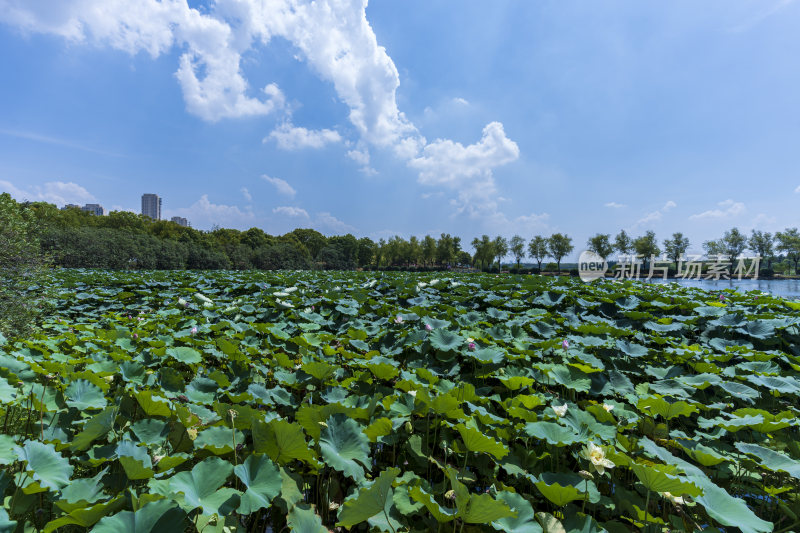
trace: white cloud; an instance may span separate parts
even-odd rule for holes
[[[324,233],[327,231],[337,234],[356,232],[356,228],[340,220],[328,212],[321,212],[316,215],[315,220],[313,225],[315,226]]]
[[[215,204],[210,201],[207,194],[204,194],[193,204],[187,208],[180,208],[165,210],[164,218],[168,219],[174,216],[186,217],[195,228],[210,228],[216,225],[227,228],[246,229],[253,226],[256,217],[249,207],[243,210],[233,205]]]
[[[319,149],[329,144],[342,142],[342,138],[337,131],[328,129],[314,130],[310,130],[303,127],[296,127],[286,122],[271,132],[263,141],[275,140],[279,148],[286,150],[296,150],[304,148],[310,148]]]
[[[646,214],[645,216],[636,221],[636,222],[631,229],[636,229],[640,227],[646,226],[651,223],[661,220],[664,214],[665,214],[677,206],[676,202],[669,200],[659,209]]]
[[[701,213],[690,215],[689,220],[710,219],[719,219],[732,217],[740,215],[746,211],[745,205],[741,202],[735,202],[730,199],[718,203],[719,208],[705,211]]]
[[[488,123],[479,142],[468,146],[441,138],[430,144],[398,108],[396,94],[400,81],[396,66],[379,42],[366,16],[367,0],[218,0],[201,9],[190,8],[186,0],[60,0],[56,3],[39,0],[0,0],[0,19],[26,31],[57,34],[73,42],[110,46],[134,54],[143,51],[155,58],[177,47],[181,50],[177,75],[188,111],[210,122],[225,118],[263,115],[286,108],[284,95],[275,83],[266,85],[260,92],[251,90],[241,69],[242,55],[278,36],[290,42],[301,60],[322,79],[331,83],[340,100],[349,107],[349,119],[359,137],[357,148],[347,155],[362,162],[366,157],[366,145],[389,149],[419,172],[419,183],[450,189],[456,193],[451,202],[459,212],[495,212],[498,199],[492,169],[519,158],[519,147],[506,137],[500,122]],[[287,125],[270,134],[283,147],[318,147],[342,139],[336,131],[329,129],[314,131]],[[455,105],[468,105],[466,99],[454,98]],[[364,173],[375,173],[366,163],[362,165]]]
[[[796,193],[800,193],[800,186],[799,186],[793,191]]]
[[[0,190],[7,192],[14,198],[19,201],[41,201],[55,204],[60,207],[66,204],[81,204],[95,202],[96,198],[83,187],[73,182],[69,182],[57,181],[47,182],[40,186],[36,185],[26,189],[19,188],[9,181],[0,180]]]
[[[133,55],[143,50],[154,58],[166,53],[175,46],[184,48],[176,75],[181,86],[188,111],[212,122],[224,118],[267,114],[283,106],[284,98],[278,87],[271,83],[262,89],[263,97],[248,96],[249,88],[240,68],[241,55],[251,44],[236,34],[227,22],[189,7],[184,0],[139,0],[133,3],[122,0],[62,0],[56,3],[41,1],[17,0],[0,0],[0,20],[18,27],[27,32],[52,33],[74,42],[107,45]]]
[[[626,206],[627,205],[611,201],[603,205],[606,207],[611,208],[618,209],[626,207]]]
[[[248,202],[252,201],[252,196],[248,189],[245,187],[241,187],[241,192],[243,196]]]
[[[516,143],[507,138],[502,125],[498,122],[493,122],[484,127],[482,138],[476,143],[466,146],[451,140],[439,139],[425,146],[420,156],[411,160],[408,165],[420,171],[418,181],[423,184],[444,186],[457,192],[457,198],[451,202],[460,212],[465,211],[474,215],[488,211],[496,211],[497,203],[497,191],[492,170],[497,167],[518,159],[519,149]]]
[[[272,212],[276,214],[279,214],[291,217],[298,217],[309,218],[308,212],[301,208],[289,206],[281,206],[273,209]]]
[[[268,176],[269,175],[262,175],[261,178],[274,186],[279,193],[290,197],[295,197],[296,191],[289,183],[282,179]]]

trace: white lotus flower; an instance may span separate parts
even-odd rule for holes
[[[592,465],[598,473],[602,475],[605,471],[605,468],[612,468],[615,466],[613,462],[605,457],[605,453],[604,449],[594,444],[593,442],[589,441],[587,445],[582,452],[582,456],[590,461]]]
[[[417,391],[415,390],[410,390],[409,389],[408,394],[415,398],[417,394]]]
[[[397,315],[394,321],[394,322],[398,324],[402,324],[404,321],[402,316],[401,315]]]
[[[567,411],[568,407],[568,406],[565,402],[565,404],[559,406],[553,405],[551,406],[556,415],[560,418],[560,417],[564,417]]]
[[[614,406],[609,404],[603,403],[603,407],[607,413],[613,410],[614,408]]]

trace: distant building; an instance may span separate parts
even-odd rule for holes
[[[188,221],[185,217],[173,216],[171,219],[171,221],[181,226],[186,227],[190,227],[190,223]]]
[[[162,199],[156,194],[143,194],[141,198],[142,210],[141,209],[142,214],[149,217],[154,220],[161,220],[161,215]]]
[[[105,209],[99,204],[85,204],[81,209],[90,213],[97,216],[104,216],[106,213]]]

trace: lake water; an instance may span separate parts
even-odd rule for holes
[[[778,280],[760,279],[754,280],[750,279],[712,280],[682,279],[672,280],[656,279],[654,278],[648,281],[642,280],[646,283],[675,283],[682,286],[699,288],[711,291],[717,291],[725,289],[733,289],[742,292],[757,290],[775,295],[781,297],[792,299],[800,299],[800,280]]]

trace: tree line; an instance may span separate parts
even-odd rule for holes
[[[575,249],[572,238],[564,233],[555,233],[549,236],[537,235],[527,240],[518,234],[510,238],[483,235],[472,240],[473,254],[463,250],[461,238],[443,232],[437,239],[431,236],[403,238],[399,236],[374,241],[366,237],[358,238],[350,234],[327,237],[316,230],[304,228],[275,236],[255,227],[244,231],[216,227],[208,232],[124,211],[115,211],[106,216],[96,216],[76,208],[59,209],[54,205],[42,202],[26,202],[18,204],[6,194],[3,210],[14,204],[35,229],[37,243],[55,265],[66,267],[129,269],[368,269],[441,269],[463,266],[486,270],[499,270],[505,258],[514,257],[513,271],[521,271],[522,260],[531,259],[538,267],[526,271],[540,272],[551,267],[542,265],[551,258],[559,273],[563,262]],[[747,250],[762,257],[768,270],[777,262],[785,273],[790,266],[796,274],[800,260],[800,234],[795,227],[773,234],[755,230],[748,236],[735,227],[717,239],[704,242],[703,248],[709,256],[724,254],[733,262]],[[645,258],[664,255],[675,264],[685,255],[690,246],[689,239],[679,232],[660,242],[652,230],[633,238],[624,229],[616,235],[598,233],[588,239],[585,247],[609,261],[614,253],[625,255],[635,254]]]

